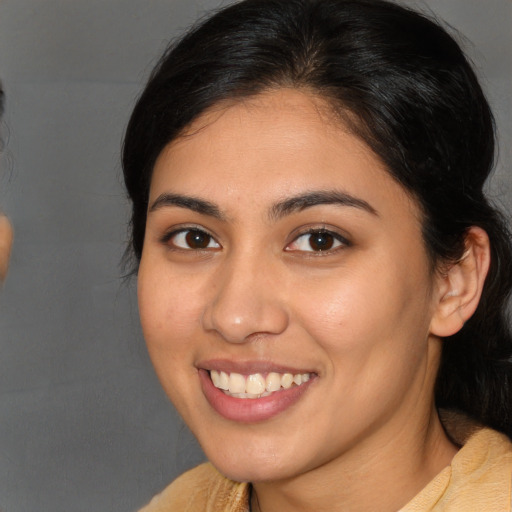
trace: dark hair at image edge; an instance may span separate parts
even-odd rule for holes
[[[246,97],[280,87],[302,88],[324,98],[349,126],[382,158],[392,176],[418,201],[423,213],[423,235],[433,266],[460,259],[464,253],[466,233],[471,226],[479,226],[488,233],[491,243],[491,267],[477,311],[457,334],[445,339],[436,390],[436,406],[462,410],[485,424],[512,436],[512,340],[506,307],[512,284],[512,242],[505,222],[484,196],[483,186],[494,165],[495,138],[493,117],[476,76],[459,46],[445,30],[425,16],[398,5],[381,0],[247,0],[225,8],[189,32],[165,53],[135,106],[124,140],[123,165],[126,186],[133,205],[131,224],[133,254],[138,262],[142,254],[150,180],[154,163],[164,147],[181,134],[205,110],[222,101]]]
[[[4,106],[5,96],[2,83],[0,81],[0,123],[2,122],[2,118],[4,113]],[[1,154],[4,148],[4,142],[2,139],[2,135],[0,132],[0,154]]]
[[[4,94],[2,84],[0,81],[0,118],[3,114],[4,108]]]

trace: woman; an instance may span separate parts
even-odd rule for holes
[[[0,211],[0,285],[6,277],[9,263],[9,259],[13,238],[13,234],[12,227],[7,217]],[[4,107],[4,95],[2,85],[0,82],[0,120],[3,113]]]
[[[510,237],[500,217],[481,193],[494,157],[493,117],[476,78],[457,44],[443,29],[420,14],[381,0],[249,0],[227,7],[189,33],[165,54],[139,99],[127,129],[123,157],[125,182],[133,204],[132,247],[138,266],[138,291],[141,320],[150,355],[161,383],[211,462],[183,475],[150,504],[146,511],[183,510],[322,511],[509,510],[511,501],[512,453],[511,378],[512,340],[505,316],[506,301],[512,285]]]

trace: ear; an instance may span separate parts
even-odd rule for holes
[[[438,273],[436,280],[436,298],[435,309],[430,326],[430,333],[440,337],[450,336],[458,332],[475,311],[478,305],[490,263],[490,245],[488,235],[483,229],[473,226],[468,230],[465,241],[465,252],[461,259],[450,266],[442,272]]]

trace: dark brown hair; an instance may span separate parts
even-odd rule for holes
[[[495,140],[493,115],[472,68],[457,42],[437,23],[422,14],[385,0],[246,0],[224,8],[186,34],[164,54],[136,105],[126,132],[123,151],[123,167],[126,186],[132,202],[132,251],[138,262],[143,248],[149,188],[154,163],[163,148],[209,107],[223,100],[251,96],[270,88],[283,87],[305,88],[326,99],[334,110],[350,112],[355,132],[381,157],[391,175],[415,197],[423,212],[423,235],[433,266],[462,257],[467,230],[473,225],[485,229],[491,241],[491,267],[477,311],[458,334],[445,339],[436,392],[437,406],[459,408],[486,424],[512,435],[512,338],[506,312],[512,281],[512,249],[505,221],[483,194],[483,186],[493,167]]]

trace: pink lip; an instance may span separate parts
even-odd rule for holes
[[[245,423],[251,423],[265,421],[284,411],[296,403],[306,391],[315,379],[314,377],[307,382],[299,386],[293,386],[288,389],[275,392],[268,396],[254,399],[249,399],[237,398],[229,396],[214,386],[207,370],[203,369],[199,369],[199,375],[203,392],[208,402],[217,413],[229,420]],[[253,365],[250,372],[241,372],[239,366],[238,373],[246,374],[251,373],[255,373]],[[264,374],[264,369],[259,372]],[[276,371],[275,366],[272,371]]]
[[[298,374],[313,373],[312,370],[306,369],[299,369],[264,361],[234,361],[226,359],[217,359],[213,360],[203,361],[196,366],[200,369],[223,371],[229,373],[235,372],[244,375],[254,374],[256,373],[267,374],[271,372]]]

